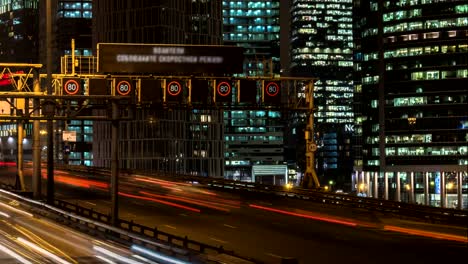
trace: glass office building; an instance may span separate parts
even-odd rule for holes
[[[353,164],[352,146],[351,141],[354,128],[353,98],[354,94],[353,71],[353,20],[352,11],[353,5],[352,0],[333,0],[329,1],[317,0],[299,0],[290,2],[290,23],[291,27],[290,38],[290,64],[289,71],[292,76],[305,76],[319,78],[315,83],[314,98],[316,109],[314,114],[315,120],[315,139],[318,145],[318,149],[316,153],[317,173],[322,183],[329,183],[330,181],[338,187],[350,187],[345,185],[351,175]],[[298,138],[303,137],[299,132]]]
[[[388,199],[403,200],[438,206],[466,208],[468,152],[468,95],[466,91],[468,80],[468,5],[466,1],[418,0],[400,0],[396,1],[360,1],[361,13],[366,15],[359,18],[361,27],[361,55],[360,69],[362,100],[362,116],[358,117],[362,122],[362,163],[356,169],[355,180],[359,191],[366,191],[371,195]]]
[[[38,11],[38,0],[23,0],[19,1],[7,0],[0,0],[0,61],[5,62],[32,63],[37,63],[38,59]]]
[[[250,110],[224,111],[225,136],[225,177],[229,179],[248,181],[255,180],[252,176],[255,165],[256,175],[265,174],[263,170],[268,169],[272,175],[265,175],[261,177],[256,177],[257,181],[266,183],[285,184],[284,179],[273,180],[275,173],[282,173],[283,168],[276,165],[284,165],[284,146],[283,133],[284,126],[281,115],[278,111],[260,110],[254,109]],[[244,71],[242,76],[273,76],[279,74],[280,68],[279,59],[280,23],[279,18],[280,14],[280,1],[268,1],[264,0],[252,1],[244,0],[240,1],[223,1],[223,37],[225,45],[234,45],[244,47],[245,51]]]

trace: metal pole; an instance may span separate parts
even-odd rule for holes
[[[424,172],[424,193],[425,205],[428,206],[430,205],[430,200],[429,193],[430,195],[429,188],[429,172]]]
[[[54,138],[53,121],[48,119],[47,124],[47,203],[50,204],[54,203],[54,143]],[[46,87],[48,95],[52,95],[53,91],[52,90],[52,19],[51,0],[46,0],[46,43],[47,49],[46,64],[47,78]]]
[[[461,172],[457,172],[457,203],[457,208],[461,210],[462,208],[463,210],[463,201],[462,186],[463,180],[462,182],[463,173]]]
[[[401,200],[401,194],[400,177],[400,172],[396,172],[396,188],[395,201],[400,202]],[[393,176],[395,180],[395,172],[393,175]]]
[[[72,75],[75,75],[75,39],[72,38],[71,40],[71,44],[72,60]]]
[[[119,141],[119,120],[118,122],[119,115],[119,111],[117,101],[113,100],[112,103],[112,113],[111,146],[111,198],[112,202],[111,209],[111,223],[114,227],[118,225],[118,180],[119,168],[118,163]]]
[[[40,120],[33,120],[33,142],[32,146],[33,156],[33,164],[32,187],[33,195],[34,199],[39,199],[41,196],[41,157],[40,134]],[[39,71],[35,68],[33,78],[33,92],[40,92]],[[33,98],[33,109],[34,107],[33,116],[40,116],[40,112],[39,109],[40,105],[39,98]]]
[[[414,177],[414,172],[412,172],[414,171],[410,172],[410,190],[409,188],[410,194],[409,201],[410,203],[414,203],[415,202],[415,198],[414,194],[415,196],[414,188],[415,190]]]
[[[389,196],[388,198],[388,173],[386,172],[384,172],[384,199],[387,200],[388,200]]]
[[[374,172],[374,191],[373,196],[374,198],[378,198],[378,178],[379,172]]]
[[[440,202],[441,208],[443,208],[447,207],[446,202],[446,189],[445,176],[445,172],[443,171],[441,172],[440,173]]]
[[[370,197],[371,196],[370,177],[370,173],[368,170],[365,175],[366,175],[366,179],[367,191],[367,197]]]
[[[304,182],[303,181],[303,186],[307,188],[311,188],[315,185],[316,189],[317,188],[321,187],[315,170],[315,151],[317,150],[317,146],[314,139],[314,116],[313,112],[314,110],[314,106],[313,89],[314,91],[313,81],[310,81],[307,86],[306,92],[307,94],[306,96],[308,100],[308,108],[309,112],[308,121],[306,128],[305,136],[306,146],[306,169],[305,174],[303,178]]]
[[[23,146],[24,132],[23,121],[19,121],[17,124],[17,171],[18,185],[19,183],[18,189],[21,191],[25,191],[25,187],[23,171]]]

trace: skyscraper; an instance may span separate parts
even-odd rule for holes
[[[0,61],[5,62],[32,63],[37,63],[38,61],[38,6],[38,0],[13,1],[11,0],[0,0]]]
[[[141,0],[137,1],[117,0],[102,0],[93,2],[93,23],[94,27],[93,36],[93,41],[95,45],[100,42],[107,43],[111,42],[118,43],[149,43],[160,44],[164,43],[177,44],[210,44],[214,45],[222,43],[221,26],[221,5],[220,1],[210,0]]]
[[[225,178],[246,181],[255,180],[254,173],[265,175],[256,179],[265,183],[285,184],[284,180],[273,180],[275,174],[284,174],[285,168],[283,132],[284,126],[281,115],[278,111],[253,109],[249,110],[240,110],[224,112],[225,132]],[[280,74],[280,65],[279,61],[280,1],[270,1],[262,0],[252,1],[243,0],[239,1],[223,1],[223,34],[224,44],[245,47],[244,71],[242,76],[272,76]]]
[[[342,186],[347,182],[352,171],[352,158],[351,140],[354,126],[353,101],[353,35],[352,0],[299,0],[290,2],[290,61],[289,74],[293,76],[306,76],[319,78],[315,83],[314,98],[316,109],[315,114],[315,139],[318,144],[318,149],[316,153],[317,167],[317,172],[322,182],[330,182]],[[300,130],[297,130],[297,137],[301,137]]]
[[[223,137],[224,129],[222,112],[218,110],[184,109],[162,109],[158,103],[135,109],[134,120],[121,122],[120,139],[120,167],[157,172],[192,174],[216,177],[223,177],[224,152]],[[221,44],[222,39],[221,30],[221,5],[220,1],[202,0],[162,0],[152,1],[103,0],[93,3],[93,43],[135,43],[158,44],[203,44],[210,45]],[[111,161],[110,122],[94,122],[93,129],[93,150],[95,166],[110,167]]]
[[[466,92],[468,77],[468,4],[464,1],[438,1],[424,0],[376,1],[362,0],[359,7],[363,15],[360,19],[362,39],[361,45],[362,61],[359,66],[363,85],[358,88],[362,93],[362,116],[357,117],[362,120],[362,168],[358,168],[356,180],[366,184],[365,188],[370,188],[373,196],[399,200],[411,200],[414,194],[413,202],[434,205],[451,206],[459,202],[455,193],[461,193],[467,186],[468,145],[468,96]],[[372,178],[371,182],[365,181],[368,177]]]

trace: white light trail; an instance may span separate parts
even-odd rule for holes
[[[58,263],[65,264],[73,264],[71,263],[66,261],[57,256],[50,252],[40,247],[35,244],[28,241],[20,237],[16,240],[19,240],[17,241],[26,245],[40,253],[52,259]]]

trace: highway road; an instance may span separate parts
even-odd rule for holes
[[[280,263],[281,259],[294,258],[305,264],[312,263],[436,263],[453,259],[463,259],[468,255],[467,228],[435,225],[402,220],[361,209],[348,208],[274,196],[260,197],[256,195],[229,193],[217,191],[186,183],[180,183],[151,178],[141,175],[132,175],[131,177],[121,176],[120,181],[120,218],[126,219],[176,235],[187,236],[191,239],[211,245],[220,245],[241,255],[252,257],[268,263]],[[109,213],[111,205],[107,190],[109,184],[105,181],[78,179],[68,172],[56,171],[56,198],[71,202],[78,203],[82,206],[92,208],[103,213]],[[12,183],[12,177],[6,174],[1,178],[5,182]],[[25,169],[26,176],[31,173]],[[30,177],[26,177],[27,184]]]
[[[4,264],[15,263],[21,263],[25,264],[34,263],[59,263],[63,264],[94,263],[146,263],[147,258],[136,254],[127,248],[117,245],[109,241],[89,236],[76,231],[32,214],[23,208],[18,200],[11,199],[0,193],[0,263]]]

